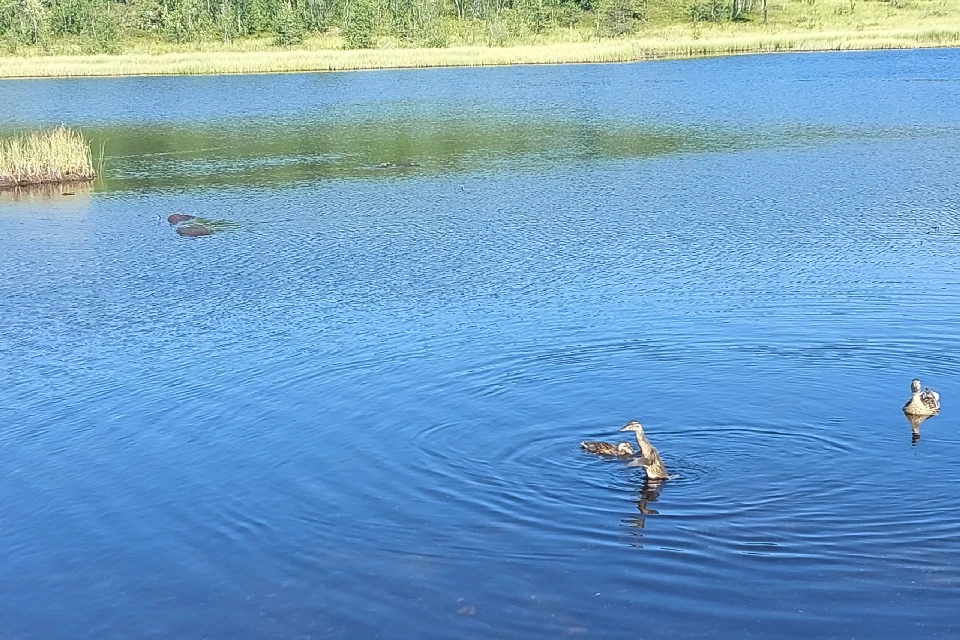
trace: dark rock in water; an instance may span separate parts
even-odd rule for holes
[[[191,220],[195,218],[195,216],[184,214],[172,214],[167,218],[168,222],[172,225],[179,224]]]
[[[209,227],[202,225],[190,225],[188,226],[182,226],[177,228],[176,231],[179,235],[186,237],[196,237],[212,235],[213,231]]]

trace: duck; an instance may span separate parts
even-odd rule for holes
[[[919,379],[913,379],[911,383],[911,390],[912,394],[911,399],[903,406],[903,412],[909,416],[929,416],[939,414],[940,407],[939,394],[928,388],[921,389],[921,383]]]
[[[642,424],[638,421],[632,420],[620,430],[623,431],[634,431],[639,445],[641,456],[645,460],[644,465],[648,479],[654,480],[667,479],[669,476],[657,449],[653,446],[645,436]]]
[[[622,442],[616,445],[610,443],[589,441],[580,443],[582,448],[587,451],[595,454],[609,456],[628,457],[634,455],[634,450],[630,443],[626,442]]]

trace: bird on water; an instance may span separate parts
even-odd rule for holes
[[[922,388],[921,383],[919,379],[913,379],[911,383],[911,389],[912,395],[910,399],[903,407],[903,412],[909,416],[927,416],[936,415],[940,409],[940,402],[938,393],[928,388]]]
[[[644,460],[644,466],[646,471],[647,477],[652,480],[661,479],[667,479],[669,476],[661,458],[657,450],[649,441],[645,436],[643,427],[640,422],[633,420],[623,427],[620,431],[634,431],[639,445],[641,455]]]
[[[628,457],[634,455],[634,450],[630,443],[622,442],[616,445],[606,442],[589,441],[580,443],[582,448],[589,452],[601,455],[611,456]]]

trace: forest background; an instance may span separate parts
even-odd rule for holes
[[[0,48],[9,56],[140,53],[160,54],[178,51],[255,51],[275,48],[334,49],[485,47],[578,43],[635,37],[696,40],[703,37],[789,34],[794,42],[799,34],[882,31],[885,38],[903,37],[919,45],[948,46],[960,41],[957,16],[960,0],[0,0]],[[783,49],[803,48],[786,44]]]

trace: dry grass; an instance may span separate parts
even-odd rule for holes
[[[229,74],[468,66],[614,62],[767,52],[890,49],[957,46],[960,42],[959,26],[935,30],[854,32],[834,31],[700,36],[686,35],[572,43],[502,47],[457,47],[434,49],[319,50],[169,53],[157,55],[143,54],[125,54],[114,56],[48,56],[0,58],[0,78]]]
[[[508,46],[486,46],[482,36],[464,27],[447,48],[410,48],[388,38],[381,38],[378,48],[370,50],[344,50],[337,34],[318,35],[296,49],[272,47],[270,39],[252,39],[234,42],[179,45],[142,39],[129,41],[122,55],[41,55],[39,51],[25,51],[23,56],[0,57],[0,78],[141,75],[164,75],[331,71],[362,69],[613,62],[766,52],[883,49],[960,46],[960,0],[770,0],[770,24],[762,24],[756,16],[748,23],[693,24],[680,13],[657,15],[634,36],[626,39],[598,39],[587,25],[538,35],[518,34],[508,41]]]
[[[92,159],[91,149],[80,133],[61,126],[50,130],[22,134],[0,141],[0,189],[30,185],[91,181],[96,175]]]

